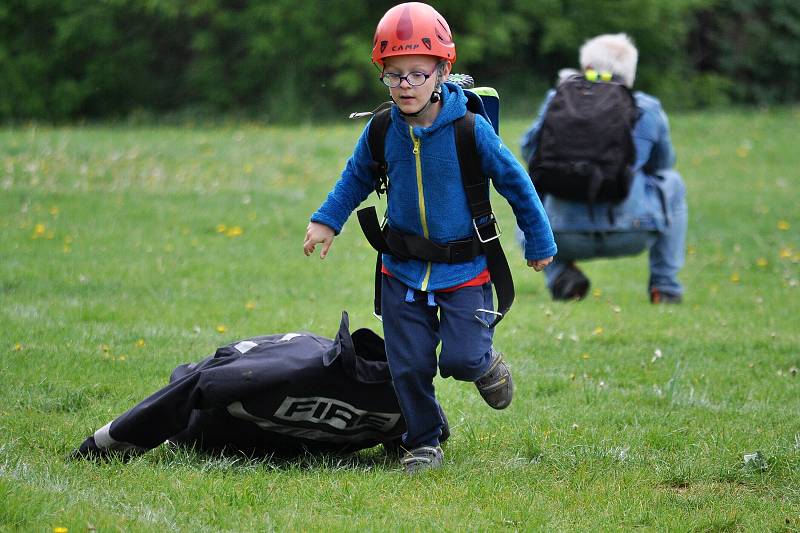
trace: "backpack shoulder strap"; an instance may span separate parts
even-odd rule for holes
[[[515,292],[511,271],[499,240],[501,233],[490,204],[488,182],[483,173],[475,135],[475,114],[468,110],[463,117],[455,121],[454,128],[456,146],[463,184],[477,237],[480,241],[486,256],[487,264],[491,278],[496,290],[498,303],[497,311],[477,310],[494,315],[494,319],[485,321],[484,325],[494,328],[506,314],[513,303]]]
[[[385,157],[385,140],[391,120],[391,106],[374,113],[368,132],[368,144],[373,160],[370,165],[373,176],[373,183],[377,196],[388,191],[388,164]],[[381,281],[382,253],[388,250],[374,207],[370,207],[358,211],[359,222],[370,243],[378,250],[375,269],[373,310],[376,317],[381,318]]]
[[[475,138],[475,114],[468,110],[463,117],[455,121],[454,125],[456,146],[463,184],[471,214],[474,219],[490,215],[492,211],[488,193],[487,181],[481,169],[481,163]]]
[[[378,195],[387,191],[388,185],[388,164],[385,157],[385,139],[391,120],[391,108],[387,108],[378,112],[373,116],[368,133],[368,144],[373,160],[370,165],[372,170],[374,182],[375,190]]]

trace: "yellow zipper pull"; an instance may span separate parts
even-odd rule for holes
[[[420,140],[416,137],[414,136],[413,131],[413,127],[409,126],[410,131],[410,135],[413,143],[413,152],[415,155],[419,155],[420,151]]]

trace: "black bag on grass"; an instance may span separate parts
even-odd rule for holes
[[[125,457],[142,453],[166,442],[212,452],[229,451],[258,456],[275,454],[290,455],[306,452],[351,452],[381,444],[396,449],[406,428],[390,378],[383,339],[369,329],[360,329],[350,334],[347,313],[343,312],[339,330],[335,340],[308,333],[290,333],[259,336],[228,344],[200,362],[179,366],[172,372],[170,383],[94,433],[73,453],[73,457],[102,458],[113,454]],[[443,440],[450,436],[446,422]]]

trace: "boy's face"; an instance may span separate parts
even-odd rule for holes
[[[387,58],[384,62],[384,73],[389,73],[407,77],[412,72],[430,75],[421,86],[411,86],[407,80],[402,80],[399,86],[389,89],[393,99],[403,113],[415,113],[424,107],[428,102],[435,88],[437,75],[436,70],[438,59],[432,56],[422,55],[406,55]],[[445,80],[451,68],[449,62],[444,72]]]

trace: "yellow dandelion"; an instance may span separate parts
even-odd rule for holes
[[[56,206],[52,206],[49,211],[50,213],[53,217],[57,217],[59,214],[59,208]]]
[[[145,346],[145,342],[144,339],[139,338],[135,343],[135,346],[138,348],[144,347]]]
[[[792,252],[791,248],[785,247],[781,249],[779,253],[779,257],[783,259],[791,258],[792,254]]]
[[[598,288],[595,288],[592,293],[595,298],[599,298],[602,294],[602,290]]]
[[[68,528],[60,526],[53,528],[53,533],[68,533]]]
[[[730,282],[735,283],[739,283],[741,279],[740,276],[741,275],[737,272],[733,272],[730,276],[729,278]]]
[[[243,234],[243,229],[239,226],[232,226],[227,230],[226,235],[229,237],[237,237]]]
[[[38,223],[34,225],[34,230],[32,238],[36,239],[42,236],[46,233],[46,227],[43,223]]]
[[[786,231],[790,229],[790,225],[788,221],[784,220],[779,220],[777,224],[777,229],[782,231]]]
[[[596,327],[595,327],[592,333],[594,335],[599,335],[603,333],[604,331],[603,327],[599,326],[598,326]]]
[[[62,249],[65,254],[69,253],[71,252],[71,248],[69,246],[65,245],[64,245]]]
[[[124,355],[120,355],[117,359],[118,361],[122,362],[126,361],[126,355],[122,354]]]
[[[224,224],[218,224],[216,227],[216,232],[219,233],[225,233],[227,230],[227,226]]]
[[[763,257],[759,257],[756,261],[757,266],[762,267],[762,268],[767,266],[768,265],[768,261],[767,259]]]
[[[244,165],[244,171],[246,174],[250,174],[253,172],[254,168],[252,164],[248,164]]]
[[[737,156],[741,158],[745,158],[747,157],[749,152],[749,148],[746,146],[742,145],[737,148],[736,152]]]
[[[245,309],[249,311],[251,311],[255,309],[256,307],[256,302],[252,301],[250,301],[245,304]]]
[[[687,246],[687,254],[690,255],[694,255],[697,253],[697,249],[695,245],[691,245]]]
[[[585,360],[589,360],[590,357],[588,353],[583,353],[581,356],[582,359]]]
[[[224,333],[228,330],[227,329],[225,325],[217,325],[216,327],[216,331],[219,333]]]
[[[16,343],[15,344],[13,350],[18,352],[23,350],[23,345],[20,343],[18,342]]]

